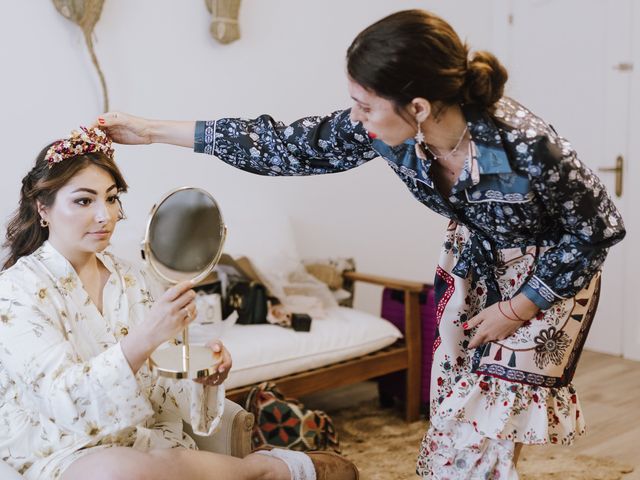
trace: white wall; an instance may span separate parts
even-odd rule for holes
[[[228,46],[219,45],[209,35],[209,16],[203,1],[147,0],[108,0],[96,29],[96,49],[107,79],[112,108],[149,117],[180,119],[208,119],[224,116],[254,116],[266,112],[285,122],[310,114],[322,114],[349,106],[344,70],[344,54],[352,38],[366,25],[396,10],[419,7],[430,9],[446,17],[474,48],[491,48],[493,15],[488,2],[461,1],[335,0],[243,0],[240,17],[242,39]],[[148,210],[161,194],[176,186],[190,184],[210,190],[218,200],[230,225],[249,210],[260,216],[269,211],[282,211],[292,217],[301,255],[313,257],[331,255],[355,256],[360,271],[431,282],[445,221],[414,201],[401,182],[380,159],[348,173],[312,178],[264,178],[240,172],[212,158],[175,147],[156,145],[145,147],[118,147],[117,160],[132,188],[123,200],[129,219],[120,224],[114,243],[116,253],[135,259]],[[20,181],[44,144],[95,118],[101,108],[101,92],[79,28],[58,14],[50,1],[4,2],[0,25],[0,136],[2,172],[0,179],[0,218],[4,222],[17,203]],[[378,292],[363,289],[360,306],[376,312]]]

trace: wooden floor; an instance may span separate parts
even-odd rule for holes
[[[547,449],[551,452],[561,448],[568,448],[576,453],[590,455],[612,457],[635,467],[634,472],[625,476],[623,480],[640,480],[640,362],[625,360],[617,357],[593,352],[585,351],[582,356],[574,379],[588,427],[587,435],[582,437],[571,447],[550,446],[546,447],[528,447]],[[302,398],[303,403],[310,408],[328,410],[343,408],[377,396],[377,387],[371,381]]]

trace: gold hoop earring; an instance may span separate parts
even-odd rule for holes
[[[42,218],[40,220],[40,226],[43,228],[47,228],[49,226],[49,222]]]

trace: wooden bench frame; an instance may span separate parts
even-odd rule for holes
[[[359,281],[404,291],[405,309],[405,337],[391,346],[375,352],[341,362],[281,377],[263,380],[275,382],[284,395],[296,398],[308,394],[365,381],[388,373],[406,371],[406,395],[405,418],[408,423],[419,419],[420,413],[422,347],[421,342],[422,337],[419,298],[424,286],[419,282],[406,281],[354,272],[345,272],[343,276],[346,281],[354,282]],[[228,398],[241,404],[255,384],[233,389],[227,391]]]

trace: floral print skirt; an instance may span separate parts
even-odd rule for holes
[[[469,239],[470,232],[467,228],[452,222],[448,229],[435,280],[438,331],[435,340],[431,390],[431,423],[422,443],[416,471],[423,478],[443,480],[484,479],[518,479],[512,460],[516,443],[531,444],[571,444],[576,437],[584,433],[585,426],[578,399],[571,381],[598,303],[600,280],[599,273],[592,279],[589,285],[572,298],[562,299],[521,326],[513,335],[502,341],[491,342],[471,351],[466,347],[475,332],[463,330],[462,325],[486,307],[486,284],[481,280],[463,279],[452,274],[462,248]],[[505,300],[513,297],[532,271],[536,258],[545,249],[533,247],[499,250],[496,268],[500,293]]]

